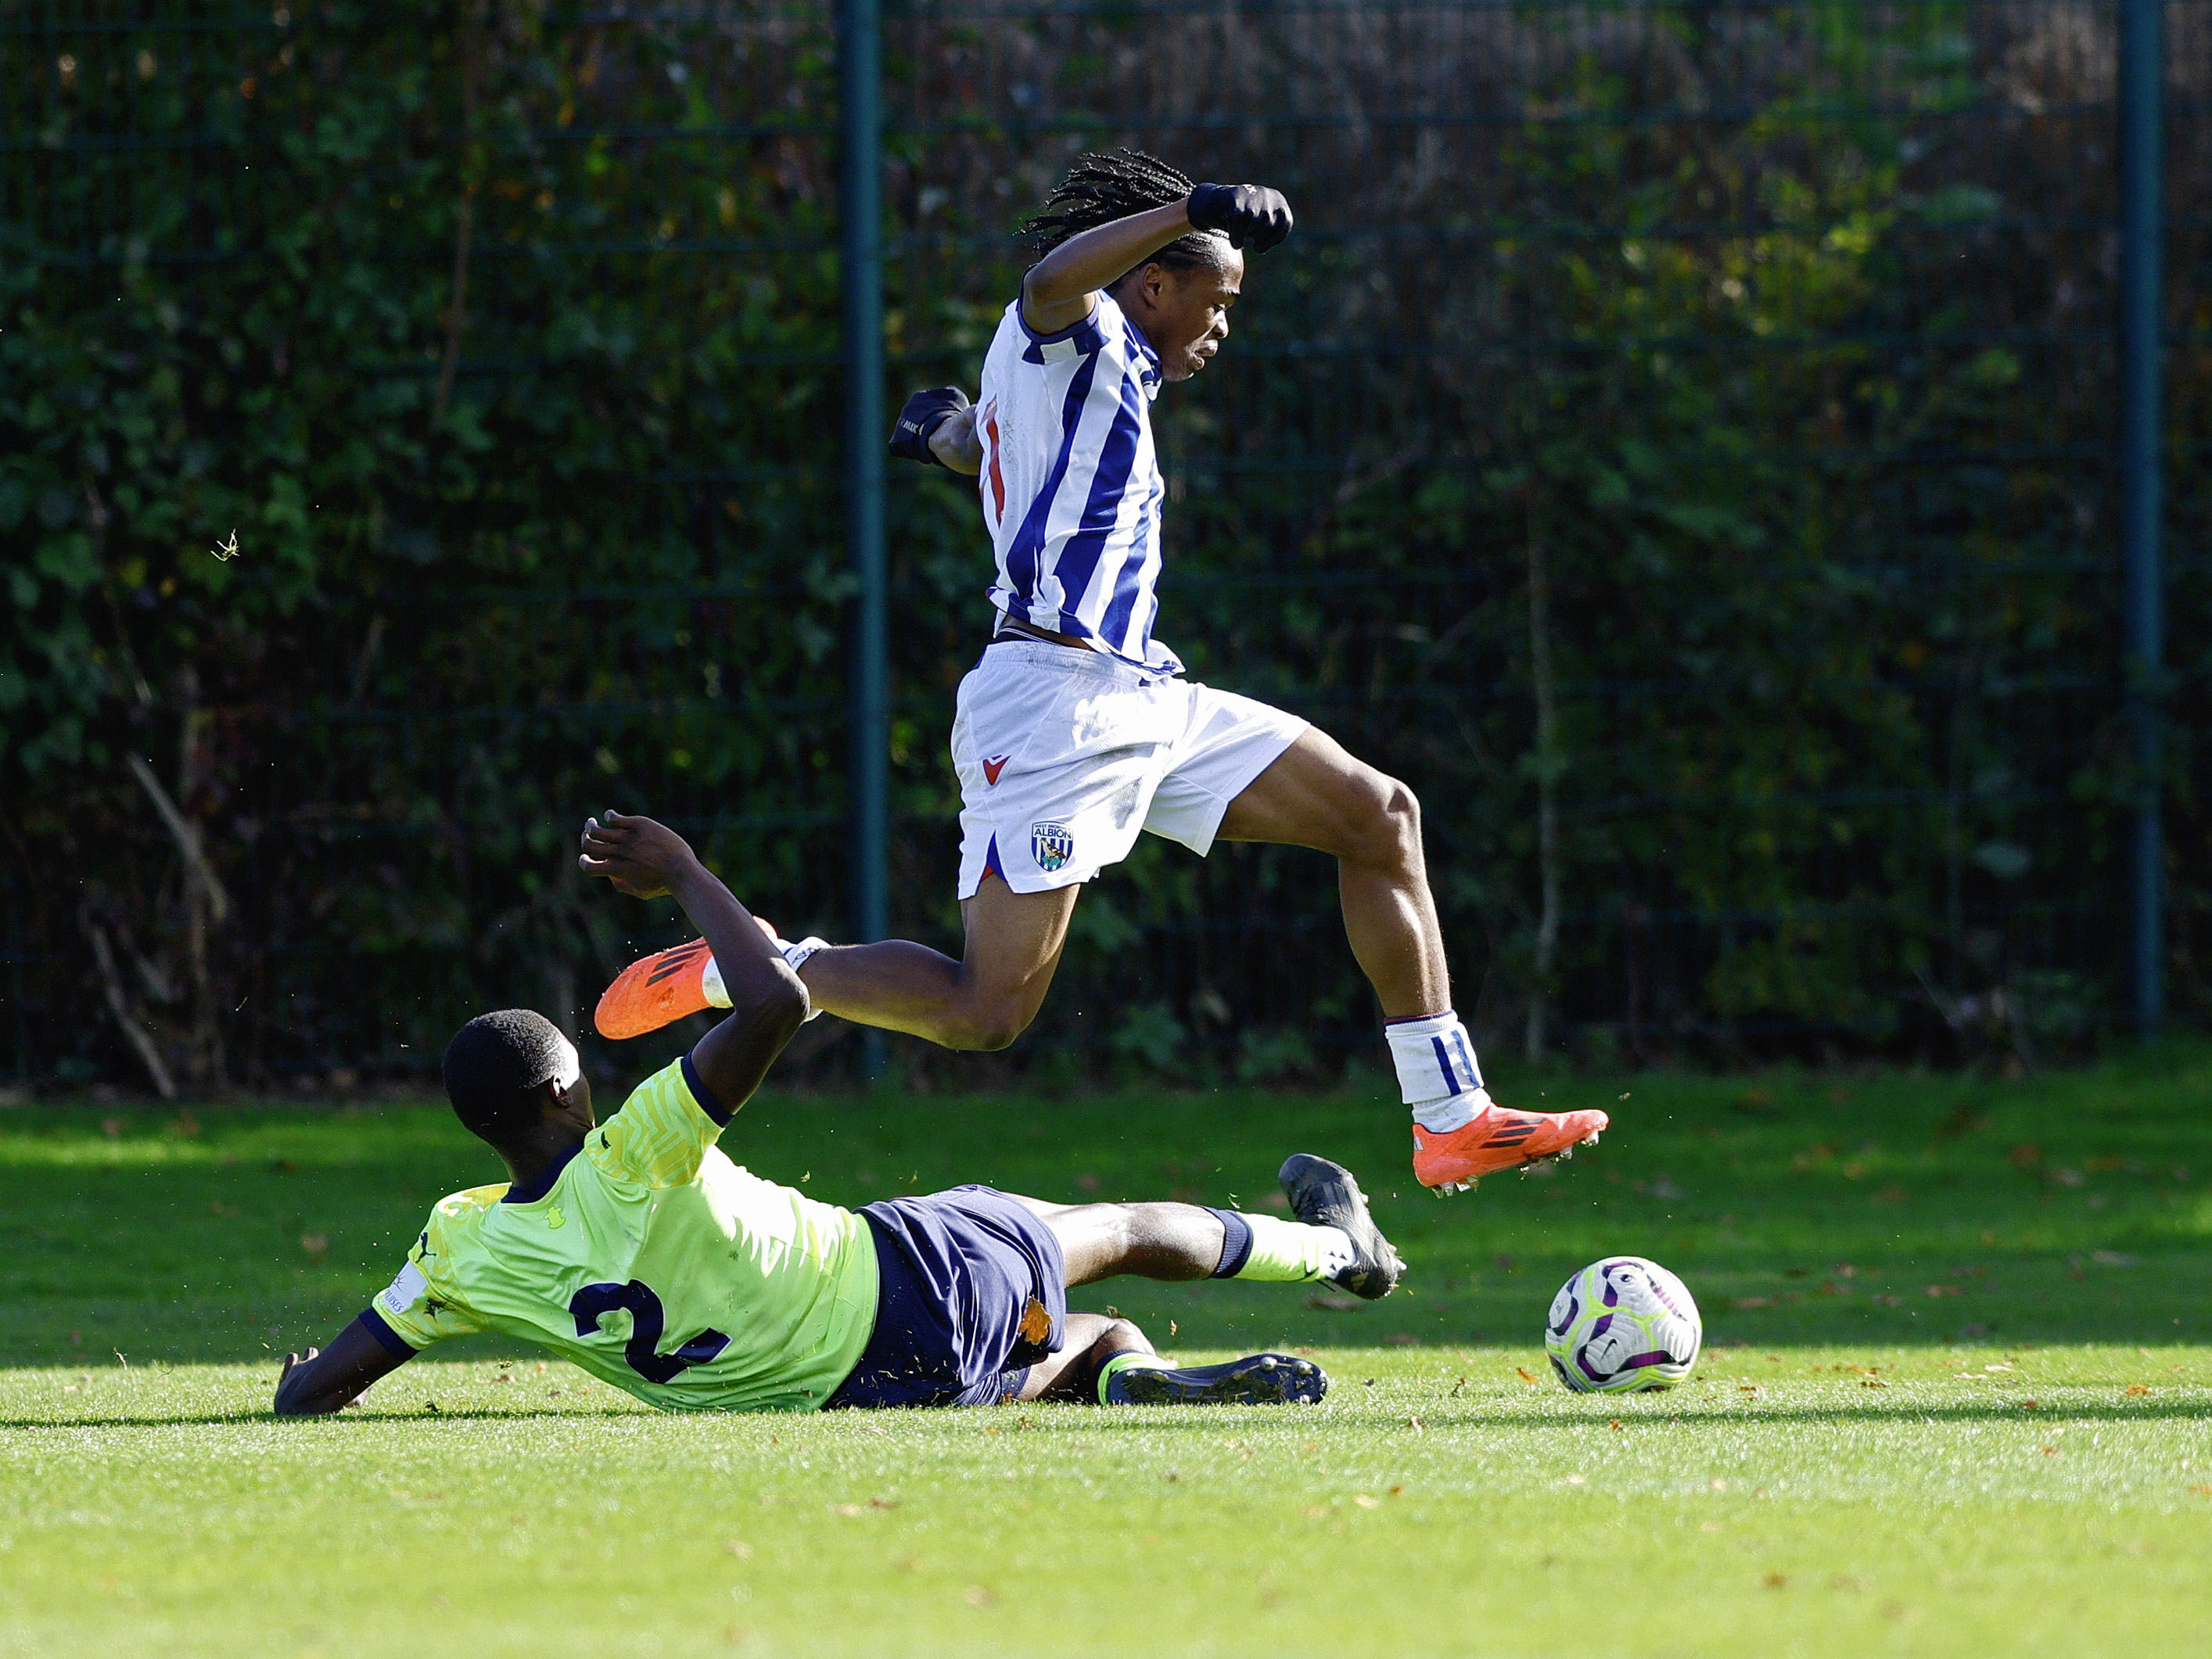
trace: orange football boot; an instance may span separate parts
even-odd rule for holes
[[[1443,1194],[1471,1190],[1483,1176],[1510,1168],[1571,1158],[1576,1146],[1595,1143],[1610,1121],[1607,1113],[1591,1109],[1557,1114],[1529,1113],[1504,1108],[1486,1099],[1483,1108],[1469,1123],[1454,1131],[1437,1133],[1413,1124],[1413,1168],[1419,1182]]]
[[[604,992],[594,1012],[594,1026],[603,1037],[620,1041],[643,1036],[707,1008],[729,1006],[708,942],[701,939],[642,957],[625,969]],[[778,938],[769,924],[756,916],[756,923],[773,942]]]

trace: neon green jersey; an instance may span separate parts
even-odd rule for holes
[[[739,1168],[714,1145],[726,1120],[684,1057],[645,1081],[580,1147],[523,1188],[500,1184],[457,1193],[439,1202],[401,1272],[362,1318],[393,1353],[410,1355],[447,1336],[490,1330],[533,1341],[656,1407],[682,1410],[808,1410],[818,1408],[856,1364],[872,1333],[878,1274],[872,1233],[857,1212],[815,1201]]]

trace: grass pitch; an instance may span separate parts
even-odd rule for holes
[[[441,1108],[12,1110],[0,1115],[1,1654],[82,1653],[99,1643],[174,1654],[1194,1653],[1504,1654],[2195,1653],[2212,1639],[2212,1057],[2199,1052],[2027,1082],[1899,1078],[1532,1079],[1512,1094],[1616,1111],[1606,1143],[1557,1173],[1442,1203],[1409,1187],[1397,1108],[1380,1098],[1108,1095],[1059,1099],[763,1099],[724,1139],[733,1157],[841,1202],[979,1178],[1052,1197],[1168,1195],[1261,1204],[1285,1152],[1324,1151],[1358,1168],[1412,1267],[1407,1293],[1348,1311],[1285,1286],[1103,1285],[1074,1298],[1140,1316],[1164,1346],[1197,1359],[1268,1343],[1314,1350],[1336,1382],[1321,1411],[1097,1411],[1067,1407],[811,1418],[662,1418],[570,1370],[482,1339],[380,1384],[365,1413],[301,1424],[267,1417],[276,1352],[327,1335],[388,1277],[430,1200],[496,1171]],[[1618,1250],[1649,1254],[1680,1271],[1704,1304],[1710,1346],[1696,1381],[1666,1395],[1576,1400],[1545,1377],[1537,1338],[1549,1295],[1572,1267]]]

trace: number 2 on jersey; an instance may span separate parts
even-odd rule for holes
[[[620,1308],[632,1315],[632,1331],[623,1351],[629,1367],[649,1382],[668,1384],[688,1368],[713,1361],[730,1342],[730,1337],[710,1328],[681,1345],[671,1354],[660,1354],[657,1350],[665,1331],[665,1311],[660,1299],[650,1287],[635,1279],[623,1285],[600,1283],[583,1286],[572,1298],[568,1308],[575,1320],[579,1338],[596,1334],[602,1316]]]

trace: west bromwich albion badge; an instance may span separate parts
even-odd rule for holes
[[[1036,866],[1046,872],[1056,872],[1069,861],[1074,850],[1074,841],[1072,830],[1066,824],[1055,822],[1042,822],[1032,824],[1032,849]]]

